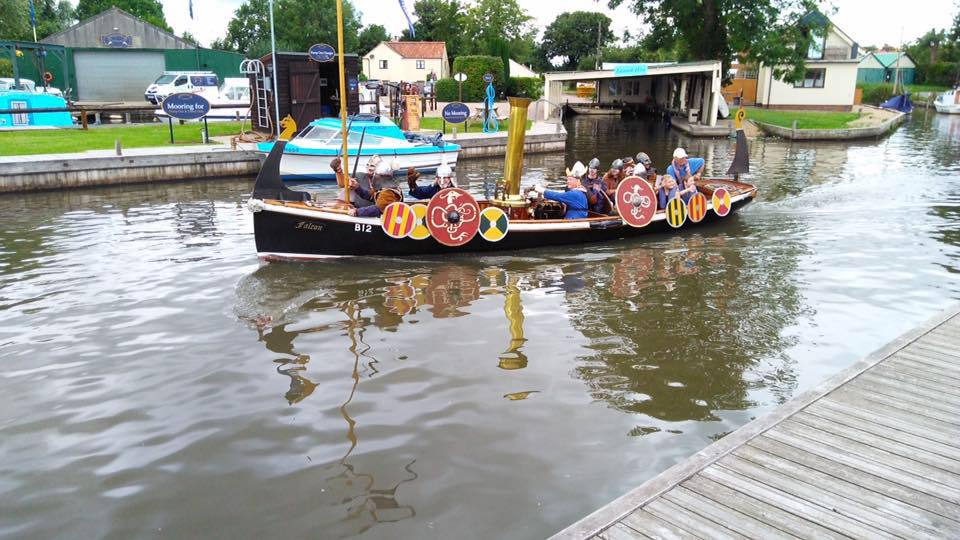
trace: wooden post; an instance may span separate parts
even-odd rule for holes
[[[86,110],[83,108],[81,108],[80,111],[82,130],[88,130],[88,122]]]

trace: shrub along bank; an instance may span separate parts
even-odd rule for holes
[[[463,73],[468,77],[463,83],[462,101],[477,102],[485,100],[487,83],[483,81],[484,74],[491,73],[494,77],[493,84],[498,96],[503,95],[529,97],[533,99],[539,99],[542,95],[543,81],[539,78],[510,77],[504,89],[504,65],[501,58],[490,56],[461,56],[456,58],[453,64],[453,73]],[[458,82],[451,78],[438,80],[436,86],[437,100],[443,102],[458,101]]]

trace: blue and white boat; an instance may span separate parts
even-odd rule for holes
[[[397,161],[396,174],[403,174],[412,166],[422,173],[434,173],[443,162],[455,169],[460,145],[444,142],[440,133],[431,139],[415,133],[406,133],[385,117],[369,114],[361,114],[348,117],[349,130],[348,134],[349,170],[352,172],[359,151],[360,160],[359,167],[363,168],[369,158],[376,155],[389,162]],[[342,151],[341,126],[339,118],[321,118],[310,123],[301,133],[286,144],[280,166],[281,177],[287,181],[307,180],[335,180],[335,174],[329,165],[332,158],[340,155]],[[258,151],[268,153],[272,150],[274,142],[258,143]]]

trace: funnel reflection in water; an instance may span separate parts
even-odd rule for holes
[[[517,276],[509,276],[504,302],[504,312],[508,321],[511,338],[508,349],[499,355],[499,367],[508,370],[521,369],[527,367],[528,359],[521,349],[525,342],[523,327],[524,319],[519,288],[517,286],[518,280]]]

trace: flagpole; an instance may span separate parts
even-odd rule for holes
[[[269,0],[270,21],[272,68],[272,81],[274,102],[275,126],[278,140],[281,132],[279,117],[279,107],[278,90],[277,75],[279,71],[277,63],[274,25],[273,4],[273,0]]]
[[[337,21],[338,43],[339,80],[340,96],[340,109],[342,148],[343,163],[349,163],[348,145],[347,136],[347,108],[348,100],[346,91],[344,46],[343,13],[342,0],[337,0]],[[344,167],[344,180],[347,184],[344,190],[344,194],[345,202],[350,203],[350,193],[349,180],[347,176],[348,167]]]

